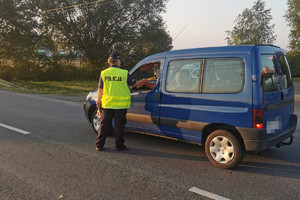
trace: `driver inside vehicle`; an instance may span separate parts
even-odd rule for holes
[[[171,91],[175,91],[179,92],[186,91],[190,91],[192,87],[189,83],[189,72],[186,70],[179,70],[181,71],[177,71],[174,77],[174,85],[168,90]]]

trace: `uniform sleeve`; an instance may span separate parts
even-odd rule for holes
[[[128,72],[127,79],[127,83],[129,86],[133,86],[136,82],[134,79],[134,78],[131,77],[129,73]]]
[[[98,89],[103,89],[103,81],[100,73],[99,83],[98,84]]]

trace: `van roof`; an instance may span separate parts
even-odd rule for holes
[[[148,60],[159,58],[163,58],[167,56],[186,55],[190,55],[202,53],[220,53],[225,52],[223,53],[238,52],[248,52],[253,50],[253,48],[269,48],[273,50],[275,48],[280,49],[280,47],[272,45],[246,45],[242,46],[229,46],[209,47],[197,48],[187,49],[173,50],[155,54],[149,56],[143,59],[143,61]]]

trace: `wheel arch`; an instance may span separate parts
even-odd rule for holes
[[[92,123],[92,116],[93,112],[97,109],[96,106],[96,104],[95,104],[91,106],[88,112],[88,118],[90,123]]]
[[[241,135],[237,129],[234,126],[226,124],[216,123],[212,123],[214,124],[210,124],[206,125],[203,129],[202,136],[202,144],[204,147],[207,138],[209,134],[217,130],[224,130],[228,131],[234,135],[241,143],[243,148],[245,149],[245,145]]]

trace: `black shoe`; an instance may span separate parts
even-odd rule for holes
[[[96,151],[103,151],[103,147],[96,147]]]
[[[116,147],[116,151],[121,151],[126,150],[126,145],[124,145],[120,147]]]

